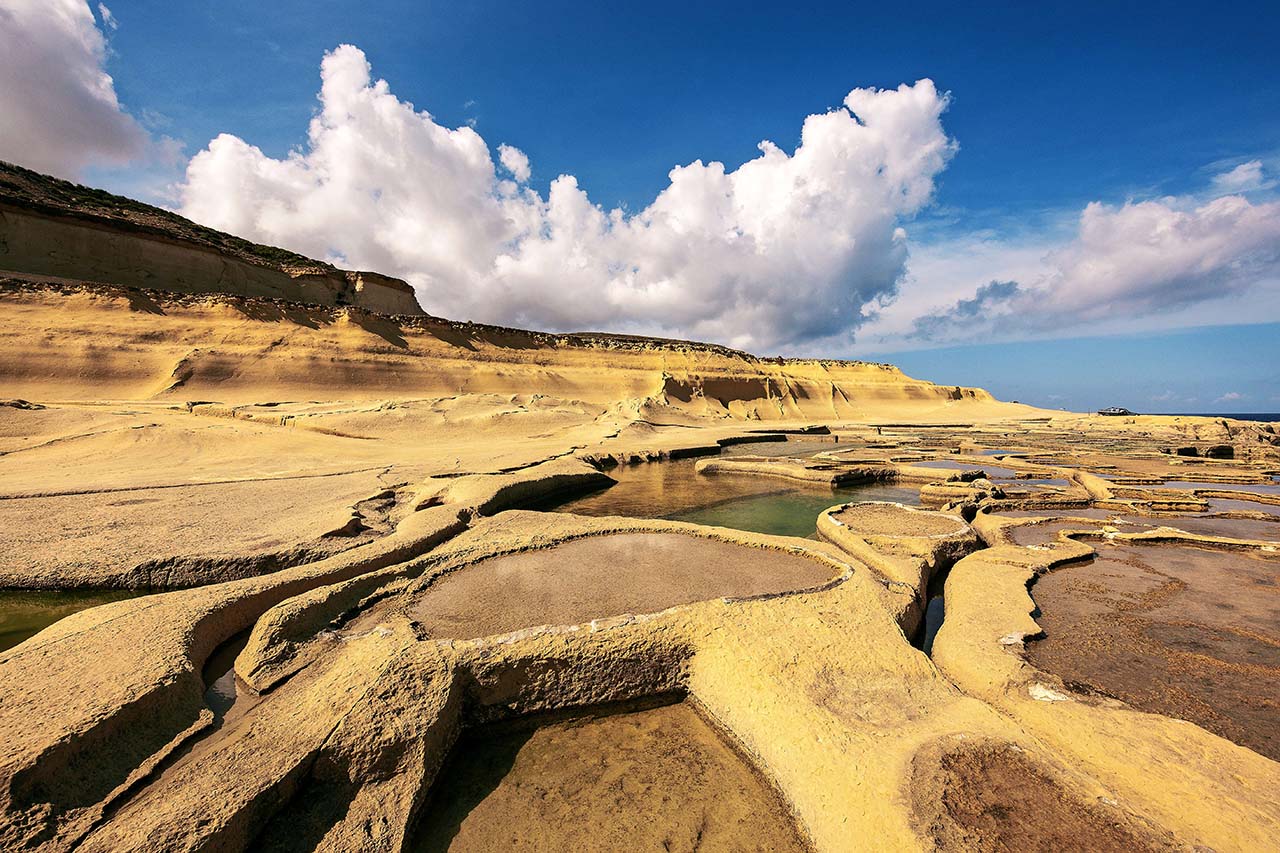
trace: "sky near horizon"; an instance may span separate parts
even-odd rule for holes
[[[812,4],[794,12],[721,3],[298,3],[0,0],[0,158],[170,207],[202,223],[345,265],[398,275],[413,283],[426,310],[443,316],[554,330],[595,329],[711,340],[761,353],[891,360],[922,379],[985,386],[1004,399],[1079,410],[1115,404],[1141,411],[1280,411],[1280,59],[1280,8],[1275,3],[1003,5],[916,4],[908,13],[879,4]]]

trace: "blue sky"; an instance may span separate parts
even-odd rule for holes
[[[1117,404],[1142,412],[1198,413],[1280,411],[1275,389],[1280,385],[1280,362],[1272,354],[1280,337],[1280,323],[1222,327],[1203,327],[1158,334],[1140,334],[973,346],[895,353],[892,358],[903,370],[946,384],[968,384],[1000,389],[1003,399],[1031,402],[1050,408],[1095,409]]]
[[[759,351],[887,359],[924,378],[985,386],[1000,396],[1057,407],[1088,408],[1114,403],[1144,410],[1280,410],[1280,379],[1264,358],[1280,322],[1275,175],[1280,175],[1280,12],[1275,4],[1009,4],[978,9],[955,4],[813,4],[799,11],[735,4],[288,2],[117,0],[90,12],[107,45],[100,66],[111,75],[120,113],[147,138],[141,147],[124,127],[118,153],[67,161],[83,180],[172,206],[212,224],[351,264],[374,265],[413,280],[429,309],[451,316],[568,328],[583,326],[707,337]],[[460,244],[428,256],[397,244],[339,240],[349,221],[311,217],[317,195],[333,206],[334,186],[315,176],[334,168],[335,136],[379,137],[342,186],[380,201],[396,190],[369,163],[395,156],[387,134],[422,130],[411,119],[396,132],[368,117],[340,118],[328,144],[307,135],[320,106],[321,60],[342,43],[356,46],[372,71],[362,84],[355,54],[330,68],[355,93],[387,80],[385,110],[410,102],[442,129],[474,128],[504,177],[532,202],[496,215],[507,222],[551,204],[553,180],[572,174],[584,203],[635,218],[628,235],[607,224],[566,241],[594,252],[583,267],[635,276],[604,289],[626,293],[597,313],[573,311],[602,282],[586,279],[576,299],[555,307],[556,272],[572,254],[503,233],[492,255],[518,244],[516,269],[497,275],[487,261],[467,274],[493,281],[473,305],[446,270],[466,265],[466,242],[497,227],[458,231]],[[751,265],[719,242],[689,245],[710,261],[670,271],[672,244],[648,225],[658,215],[705,222],[705,209],[654,204],[673,189],[672,167],[719,160],[727,173],[761,156],[756,143],[770,139],[799,164],[801,122],[840,107],[850,89],[895,89],[926,77],[937,91],[898,93],[918,106],[902,134],[920,143],[875,142],[885,163],[934,145],[899,186],[846,177],[848,162],[801,173],[799,183],[827,185],[835,208],[770,259]],[[437,181],[377,207],[368,228],[396,233],[417,210],[427,233],[440,233],[439,216],[471,222],[481,215],[432,194],[471,192],[467,168],[425,137],[413,158],[439,157]],[[210,198],[235,186],[288,207],[305,226],[285,228],[251,198],[232,210]],[[779,225],[730,218],[713,224],[763,244]],[[858,249],[813,260],[816,237],[828,232]],[[499,144],[517,147],[529,164],[525,181],[498,160]],[[284,190],[273,178],[293,150],[305,163]],[[20,161],[37,147],[0,137],[0,155]],[[850,129],[832,128],[833,146],[871,145]],[[220,133],[242,140],[245,148],[210,152]],[[535,234],[554,230],[555,214],[536,211]],[[718,186],[721,175],[697,171],[689,186]],[[923,186],[928,198],[885,202]],[[1098,370],[1099,352],[1124,364]],[[299,175],[318,184],[300,196]],[[386,174],[413,172],[409,159]],[[785,281],[792,258],[803,271]],[[1125,251],[1149,243],[1145,257]]]
[[[112,72],[122,102],[166,116],[164,130],[197,151],[219,132],[233,132],[278,157],[304,141],[306,123],[315,109],[318,58],[341,42],[357,44],[400,95],[452,127],[474,117],[485,138],[508,140],[528,153],[542,182],[572,172],[599,203],[643,208],[665,184],[669,168],[702,157],[734,166],[754,156],[760,138],[793,146],[801,117],[837,104],[851,86],[891,87],[927,76],[955,97],[945,125],[963,150],[940,181],[938,205],[980,227],[1136,192],[1176,193],[1188,190],[1213,162],[1272,155],[1280,140],[1280,64],[1275,57],[1280,18],[1275,4],[1163,4],[1075,3],[1052,10],[1040,4],[1007,4],[983,11],[945,3],[913,4],[910,14],[886,4],[813,4],[807,14],[721,3],[587,3],[257,2],[173,3],[166,0],[117,0],[109,6],[122,26],[112,34]]]

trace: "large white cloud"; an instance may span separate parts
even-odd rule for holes
[[[148,137],[118,103],[112,78],[104,71],[106,46],[88,5],[84,0],[0,0],[0,158],[41,171],[75,179],[90,165],[125,163],[144,152]],[[99,4],[106,23],[115,24],[105,6]]]
[[[1214,178],[1207,193],[1110,205],[1093,201],[1080,212],[1069,237],[1002,242],[987,236],[964,235],[917,251],[908,278],[912,296],[890,307],[860,332],[860,345],[871,351],[979,341],[1156,330],[1219,323],[1280,321],[1280,202],[1222,193],[1227,189],[1265,188],[1267,182],[1260,162],[1253,161]]]
[[[816,339],[844,337],[861,321],[863,305],[892,295],[903,272],[907,245],[899,223],[929,201],[936,177],[955,149],[940,126],[947,99],[927,80],[885,91],[854,89],[839,108],[804,119],[800,144],[791,155],[769,142],[760,143],[760,156],[729,172],[722,163],[698,161],[671,169],[670,183],[648,207],[632,215],[595,206],[569,174],[553,179],[545,196],[529,187],[530,163],[519,149],[500,145],[501,178],[487,143],[470,127],[447,129],[393,94],[384,80],[373,81],[363,52],[341,45],[322,61],[321,109],[310,125],[307,148],[276,160],[235,136],[221,135],[191,160],[182,188],[182,212],[200,222],[310,254],[405,277],[416,285],[425,308],[440,315],[553,329],[606,328],[713,339],[742,347],[796,349]]]

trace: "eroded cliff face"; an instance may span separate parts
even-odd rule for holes
[[[0,163],[0,271],[187,293],[223,293],[330,306],[353,305],[386,314],[423,314],[408,283],[378,273],[347,271],[279,249],[259,245],[203,227],[164,210]]]
[[[895,411],[930,417],[944,416],[946,407],[971,403],[999,404],[981,390],[943,387],[911,379],[892,366],[838,361],[763,359],[724,347],[687,342],[600,334],[557,335],[456,322],[424,316],[408,283],[376,273],[344,271],[279,248],[260,245],[193,223],[169,211],[0,162],[0,383],[7,397],[74,400],[111,398],[237,401],[392,398],[482,394],[543,395],[615,410],[626,419],[660,420],[659,414],[752,420],[858,418]],[[1026,413],[1015,405],[1006,414]]]
[[[765,420],[851,418],[899,410],[944,413],[951,407],[977,403],[1023,411],[1026,407],[997,403],[985,391],[936,385],[907,377],[893,366],[853,362],[765,359],[714,345],[596,334],[558,335],[453,322],[429,317],[389,317],[354,308],[331,308],[228,295],[184,295],[101,286],[57,284],[9,278],[0,282],[0,382],[9,396],[37,399],[148,399],[242,401],[450,396],[464,394],[539,394],[621,409],[641,420],[672,409],[693,416]]]

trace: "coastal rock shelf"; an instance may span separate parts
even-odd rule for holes
[[[0,724],[0,850],[25,851],[644,849],[815,850],[1269,850],[1280,826],[1277,673],[1280,436],[1275,424],[1220,418],[1080,415],[997,401],[983,390],[917,381],[888,364],[762,357],[712,344],[596,333],[552,334],[426,317],[400,283],[241,241],[148,206],[6,168],[0,202],[14,265],[0,276]]]
[[[1278,785],[1271,708],[1254,700],[1274,676],[1271,589],[1280,527],[1264,489],[1217,497],[1270,463],[1223,461],[1208,479],[1175,479],[1182,464],[1158,452],[1166,436],[1098,433],[1073,467],[1051,430],[1016,421],[1022,455],[983,456],[983,426],[805,425],[803,436],[718,424],[601,426],[592,407],[571,401],[486,395],[463,399],[188,407],[10,408],[12,421],[32,414],[45,439],[1,458],[17,474],[63,444],[86,460],[87,501],[15,490],[5,504],[44,500],[70,528],[80,512],[209,506],[191,530],[241,517],[229,555],[169,560],[180,590],[84,609],[0,654],[0,717],[10,777],[0,825],[4,846],[57,850],[186,849],[484,849],[518,836],[556,847],[598,837],[716,840],[745,849],[856,849],[849,821],[902,850],[1078,841],[1093,849],[1259,849],[1278,813],[1250,792]],[[345,453],[326,471],[282,471],[244,456],[222,484],[189,447]],[[68,548],[30,577],[80,579],[98,552],[130,566],[116,540],[105,537]],[[125,472],[149,459],[190,459],[200,483],[138,482]],[[296,482],[313,505],[257,528],[247,511]],[[403,434],[431,424],[442,444],[427,455]],[[273,564],[252,555],[308,540],[312,549]],[[200,490],[236,489],[245,506],[228,507]],[[496,457],[473,434],[506,434]],[[1185,806],[1201,790],[1224,808]],[[602,800],[602,779],[629,780]],[[106,440],[113,454],[89,457]]]

